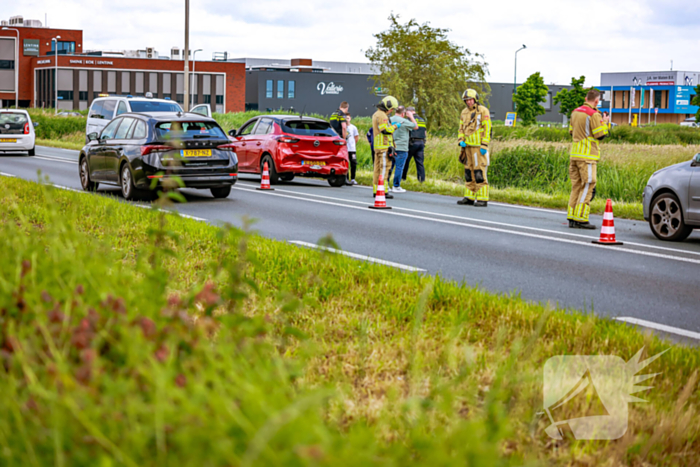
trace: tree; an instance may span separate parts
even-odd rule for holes
[[[398,15],[390,14],[390,29],[374,35],[377,40],[376,46],[366,50],[365,55],[379,72],[373,78],[375,84],[398,99],[401,104],[409,105],[414,102],[418,112],[425,116],[431,129],[453,129],[458,125],[459,114],[464,106],[461,96],[466,88],[471,87],[477,90],[481,97],[480,101],[484,103],[490,90],[485,80],[487,65],[483,60],[483,55],[474,53],[449,41],[447,37],[448,29],[433,28],[427,23],[420,25],[413,19],[404,24],[400,24]]]
[[[545,113],[545,108],[540,104],[544,102],[548,92],[548,87],[544,84],[544,80],[538,71],[528,77],[524,84],[518,87],[513,99],[516,105],[517,114],[519,119],[523,124],[528,125],[536,123],[536,117]]]
[[[555,104],[559,104],[560,108],[559,113],[566,115],[569,120],[571,117],[571,113],[577,108],[584,104],[587,93],[592,88],[584,88],[585,76],[582,76],[578,79],[572,77],[571,84],[573,90],[563,89],[557,93],[553,100]]]
[[[691,105],[693,105],[700,106],[700,84],[698,84],[695,88],[694,90],[695,94],[691,101]],[[695,119],[696,123],[700,123],[700,108],[696,113]]]

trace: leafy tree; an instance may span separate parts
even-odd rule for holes
[[[528,77],[524,84],[518,87],[513,98],[516,108],[519,120],[521,120],[523,124],[528,125],[536,123],[536,117],[545,113],[545,109],[542,105],[548,92],[548,87],[544,84],[544,80],[538,71]]]
[[[695,96],[692,98],[691,103],[693,105],[700,106],[700,84],[699,84],[695,87],[694,92],[695,90]],[[696,113],[695,119],[696,123],[700,123],[700,108]]]
[[[585,76],[582,76],[578,79],[572,77],[571,84],[573,90],[563,89],[557,93],[553,100],[555,104],[559,104],[560,108],[559,113],[566,115],[570,120],[572,111],[584,104],[586,95],[591,88],[584,88]]]
[[[490,89],[485,80],[487,68],[483,55],[472,52],[449,41],[447,37],[448,29],[434,28],[427,23],[420,25],[413,19],[404,24],[399,23],[399,15],[390,14],[390,29],[374,35],[377,40],[376,46],[368,49],[365,54],[378,71],[377,75],[372,77],[376,86],[380,86],[399,100],[401,104],[410,105],[413,101],[419,113],[425,116],[431,129],[451,129],[457,126],[459,114],[464,106],[461,96],[466,88],[471,87],[479,91],[481,103],[485,103]]]

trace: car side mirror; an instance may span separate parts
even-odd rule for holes
[[[96,132],[92,132],[87,135],[89,141],[94,141],[98,139],[98,133]]]
[[[691,168],[692,167],[700,166],[700,153],[697,153],[692,160],[691,164]]]
[[[234,137],[236,136],[237,132],[238,131],[234,128],[230,130],[229,129],[228,135]]]
[[[39,123],[37,122],[33,122],[33,127],[35,128],[39,126]]]

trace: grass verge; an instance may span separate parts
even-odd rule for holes
[[[258,465],[697,465],[700,455],[697,377],[700,350],[673,346],[612,321],[570,310],[566,313],[509,296],[491,294],[469,286],[312,251],[153,210],[142,209],[105,197],[63,191],[16,179],[0,178],[0,355],[0,457],[6,465],[87,464],[114,465]],[[552,355],[617,355],[628,361],[643,346],[648,356],[669,350],[647,370],[657,374],[643,404],[630,404],[629,427],[622,439],[611,441],[551,440],[543,431],[550,423],[536,414],[542,409],[542,367]],[[564,409],[563,416],[574,417],[589,406],[585,399]]]

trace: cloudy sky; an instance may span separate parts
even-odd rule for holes
[[[599,84],[600,72],[669,70],[673,59],[673,70],[700,71],[700,2],[696,0],[593,0],[581,1],[559,0],[522,1],[492,0],[483,2],[442,0],[379,1],[375,0],[304,0],[300,1],[264,0],[235,1],[213,0],[190,0],[190,48],[205,50],[197,55],[198,59],[210,59],[212,52],[227,51],[232,57],[311,58],[318,60],[365,61],[364,51],[375,44],[374,33],[388,29],[390,13],[451,30],[449,36],[452,41],[474,52],[484,54],[488,63],[491,82],[513,82],[514,52],[524,44],[528,47],[518,54],[518,82],[539,70],[547,83],[568,84],[572,76],[586,75],[589,85]],[[84,30],[84,49],[121,50],[155,47],[160,54],[168,54],[171,46],[184,46],[184,1],[107,0],[19,0],[3,6],[3,20],[15,15],[43,21],[46,13],[50,27]]]

